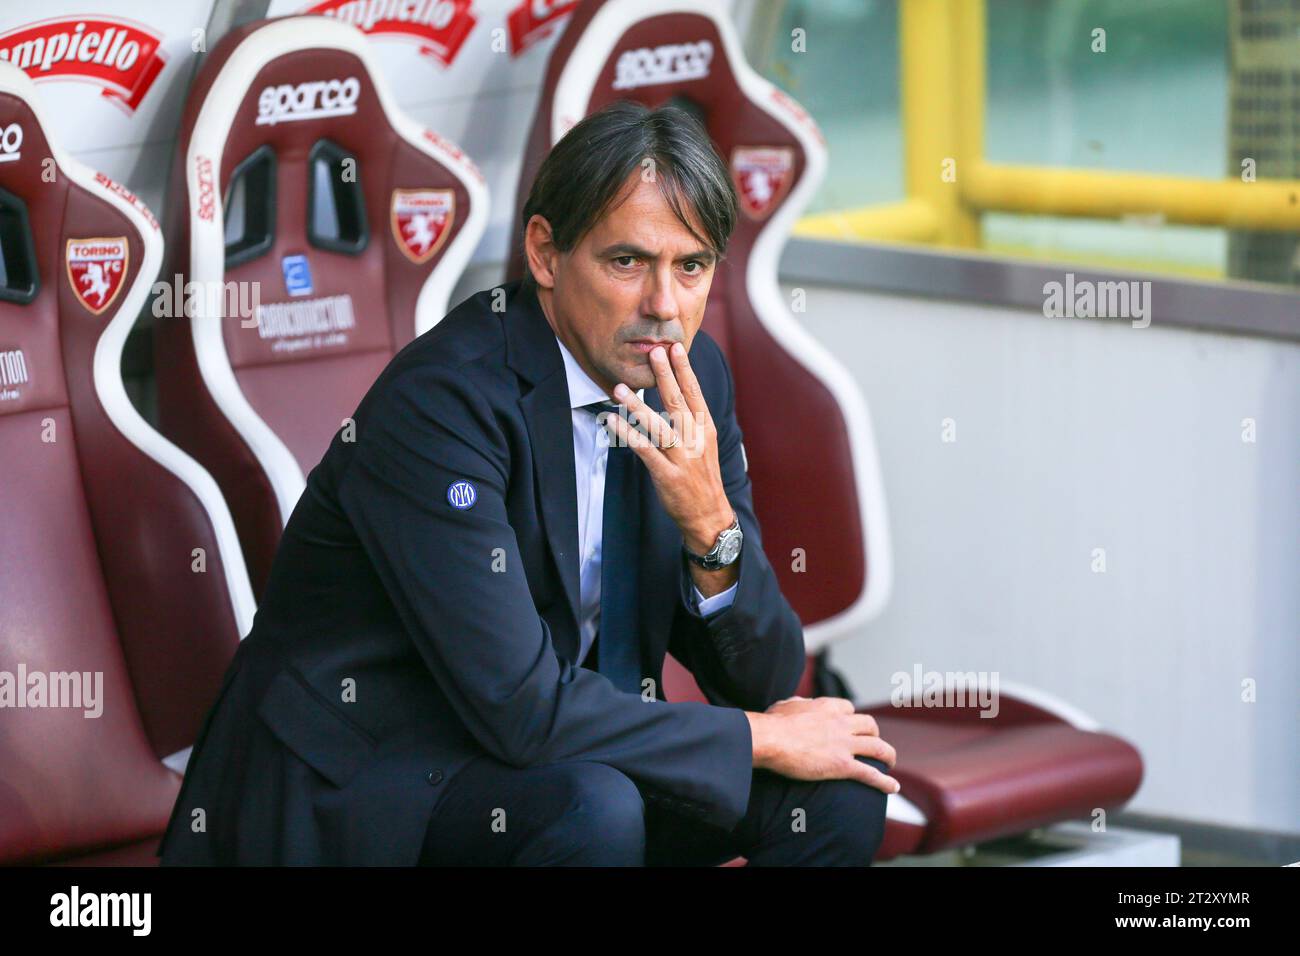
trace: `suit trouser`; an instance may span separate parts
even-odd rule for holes
[[[855,780],[799,781],[764,770],[754,770],[747,813],[731,832],[645,801],[636,783],[619,771],[602,763],[579,761],[520,769],[481,754],[453,777],[432,816],[420,858],[420,865],[716,865],[741,854],[754,866],[826,865],[867,866],[876,852],[884,834],[886,794]],[[872,757],[857,758],[887,773],[889,767]]]

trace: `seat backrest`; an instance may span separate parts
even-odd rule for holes
[[[196,463],[150,427],[130,403],[121,376],[122,348],[161,264],[162,242],[157,220],[130,192],[64,154],[53,140],[32,81],[18,68],[0,61],[0,598],[0,863],[51,858],[140,839],[163,830],[176,795],[180,769],[240,639],[251,627],[254,605],[234,528],[216,484]]]
[[[870,417],[863,396],[846,370],[796,322],[776,280],[779,255],[793,224],[825,173],[826,145],[814,122],[789,96],[754,72],[744,60],[735,29],[721,3],[711,0],[583,0],[552,54],[521,173],[508,275],[513,279],[523,275],[522,208],[541,161],[563,134],[585,116],[619,99],[632,99],[655,108],[671,101],[697,114],[732,173],[742,212],[723,262],[714,277],[703,327],[723,348],[733,372],[737,411],[765,547],[785,594],[803,622],[809,651],[854,632],[885,605],[892,579],[885,506]]]
[[[222,38],[200,67],[184,110],[168,202],[167,236],[176,253],[167,277],[180,273],[197,293],[188,323],[160,323],[154,334],[162,430],[211,470],[230,502],[259,594],[282,529],[304,486],[305,477],[393,354],[444,317],[451,291],[486,226],[487,192],[481,173],[457,147],[406,117],[395,105],[365,35],[351,25],[318,15],[251,22]]]

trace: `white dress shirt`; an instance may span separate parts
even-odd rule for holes
[[[601,558],[604,488],[609,437],[596,416],[582,407],[596,401],[617,401],[605,393],[586,373],[562,342],[556,337],[564,361],[572,412],[580,563],[580,605],[579,614],[580,636],[579,665],[586,657],[594,641],[599,625],[601,589]],[[730,606],[734,600],[737,583],[707,599],[692,585],[698,613],[705,616]],[[636,391],[638,399],[643,398],[644,388]]]

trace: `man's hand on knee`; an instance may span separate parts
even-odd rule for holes
[[[857,713],[851,700],[832,697],[807,698],[793,697],[775,703],[763,713],[745,712],[750,721],[753,740],[754,765],[798,780],[854,779],[887,793],[897,793],[902,788],[897,780],[857,757],[862,756],[873,758],[892,768],[896,759],[895,749],[880,737],[877,722],[870,715]]]

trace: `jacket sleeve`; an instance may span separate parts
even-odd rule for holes
[[[729,606],[704,617],[693,601],[693,580],[688,559],[679,551],[681,597],[670,636],[669,650],[691,673],[710,702],[761,712],[773,703],[794,694],[807,663],[802,624],[783,594],[762,546],[761,533],[753,510],[751,482],[748,475],[741,433],[735,414],[734,389],[730,371],[719,346],[708,340],[725,372],[726,388],[722,414],[713,415],[718,434],[719,465],[726,493],[744,534],[734,599]]]
[[[554,649],[548,624],[534,606],[514,530],[507,519],[505,496],[511,473],[510,448],[490,406],[476,387],[456,367],[425,365],[400,371],[377,391],[369,409],[358,409],[355,451],[339,482],[339,502],[426,666],[472,735],[493,757],[521,768],[579,759],[608,764],[640,782],[681,797],[685,811],[730,830],[747,810],[752,771],[752,738],[743,711],[697,703],[668,703],[617,690],[603,674],[564,662]]]

